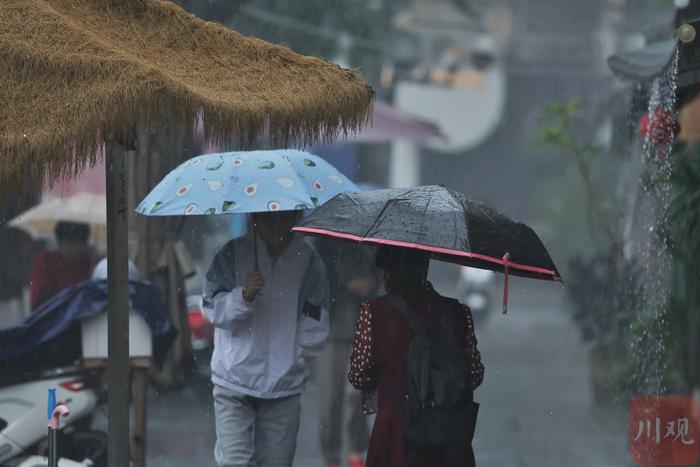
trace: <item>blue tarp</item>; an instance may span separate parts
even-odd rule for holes
[[[0,330],[0,364],[10,362],[38,349],[78,324],[81,320],[105,311],[107,304],[107,281],[86,281],[61,292],[40,306],[19,325]],[[162,336],[174,330],[167,308],[161,297],[158,289],[151,285],[139,282],[129,282],[129,289],[132,308],[142,316],[149,326],[154,337]]]

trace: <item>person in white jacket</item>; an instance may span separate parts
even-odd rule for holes
[[[216,254],[206,275],[203,293],[203,311],[215,327],[214,350],[211,363],[217,439],[215,449],[215,459],[219,467],[291,467],[295,452],[300,413],[300,394],[305,385],[311,361],[320,354],[329,331],[328,315],[329,287],[323,262],[312,246],[291,230],[299,217],[298,211],[253,214],[257,232],[229,242]]]

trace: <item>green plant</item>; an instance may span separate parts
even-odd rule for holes
[[[680,144],[675,147],[673,153],[673,167],[668,179],[671,186],[671,199],[659,230],[663,240],[673,255],[677,278],[668,310],[669,325],[675,330],[671,344],[671,351],[679,357],[675,372],[675,376],[682,376],[689,387],[698,387],[700,383],[700,368],[697,360],[700,355],[700,289],[697,285],[700,281],[700,203],[700,144],[688,145]]]
[[[635,376],[639,374],[631,346],[638,320],[637,311],[642,306],[641,299],[639,268],[635,260],[626,258],[623,252],[623,238],[620,220],[621,214],[620,203],[601,173],[610,176],[610,159],[602,147],[581,137],[580,99],[573,98],[563,102],[554,102],[547,105],[540,117],[540,124],[533,142],[537,145],[554,151],[558,157],[566,157],[567,167],[561,178],[564,195],[558,197],[569,200],[566,206],[559,206],[558,220],[566,215],[570,226],[577,215],[592,241],[592,247],[569,251],[567,291],[573,306],[573,318],[581,331],[582,339],[591,342],[591,378],[596,402],[602,404],[619,401],[637,391],[641,384]],[[581,231],[568,233],[580,237]]]
[[[673,192],[667,215],[669,245],[676,256],[685,260],[698,259],[700,254],[700,143],[689,146],[679,146],[674,153],[674,168],[670,177],[673,188]]]
[[[585,198],[585,208],[590,234],[597,245],[603,249],[619,247],[620,237],[618,230],[615,225],[614,216],[609,205],[603,201],[611,195],[604,196],[602,187],[596,183],[593,165],[596,157],[600,155],[602,148],[597,144],[583,141],[576,133],[580,102],[578,96],[563,102],[553,102],[547,105],[540,117],[540,125],[533,143],[540,146],[554,149],[561,153],[571,157],[583,187]]]

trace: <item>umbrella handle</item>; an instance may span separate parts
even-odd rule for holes
[[[51,413],[51,416],[48,422],[48,456],[47,461],[48,467],[58,467],[58,457],[57,432],[60,427],[60,417],[67,417],[70,413],[69,409],[63,404],[60,403],[54,407]]]
[[[258,257],[258,249],[257,232],[257,228],[255,220],[253,220],[253,240],[254,260],[255,270],[257,271],[259,270]]]
[[[507,315],[507,310],[509,295],[509,265],[510,255],[507,251],[503,256],[504,272],[505,276],[504,280],[503,299],[503,309],[502,313]]]
[[[51,419],[49,421],[49,428],[57,431],[60,427],[60,417],[66,417],[70,415],[70,411],[64,404],[59,404],[54,408]]]

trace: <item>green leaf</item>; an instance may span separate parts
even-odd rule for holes
[[[568,100],[563,106],[563,111],[567,116],[572,117],[576,115],[579,105],[580,101],[580,97],[576,96]]]

